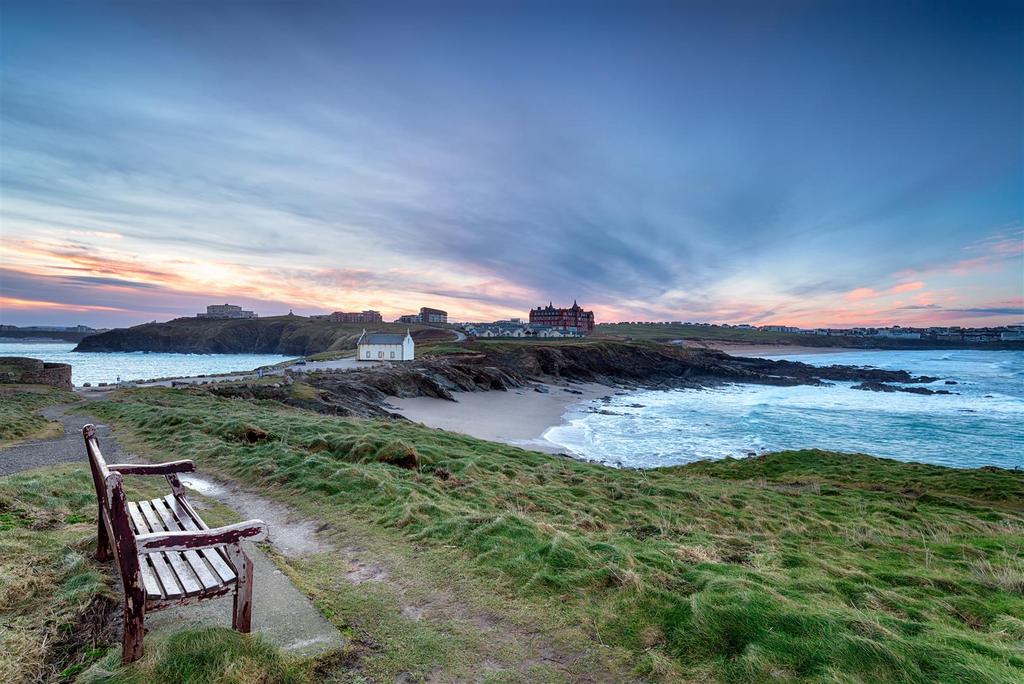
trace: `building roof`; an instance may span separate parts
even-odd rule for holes
[[[359,339],[359,343],[366,344],[401,345],[404,343],[405,336],[400,334],[378,333],[367,333]]]

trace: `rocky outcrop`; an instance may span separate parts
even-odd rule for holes
[[[924,387],[901,387],[883,382],[873,381],[868,381],[852,386],[851,389],[860,390],[882,392],[900,392],[927,395],[949,395],[954,393],[944,389],[934,390]]]
[[[41,384],[61,389],[72,390],[72,366],[67,364],[44,362],[38,359],[25,357],[0,357],[0,383]]]
[[[431,397],[455,401],[457,392],[514,389],[544,383],[595,382],[613,387],[660,388],[706,388],[728,383],[745,383],[775,385],[820,385],[832,380],[899,384],[932,382],[932,378],[914,377],[905,372],[846,366],[817,367],[797,362],[735,357],[713,350],[684,349],[664,345],[596,342],[581,344],[549,344],[466,345],[467,353],[430,357],[414,362],[347,371],[294,374],[295,381],[311,387],[315,397],[306,392],[293,392],[287,382],[273,388],[265,385],[234,385],[212,386],[207,390],[220,395],[279,400],[289,404],[336,415],[369,417],[390,415],[388,397]]]

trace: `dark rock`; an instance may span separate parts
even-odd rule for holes
[[[903,391],[883,388],[891,383],[914,383],[922,381],[906,372],[844,366],[818,367],[798,362],[736,357],[713,350],[680,348],[666,345],[642,345],[603,341],[595,344],[537,344],[467,347],[467,353],[427,357],[410,363],[354,369],[345,372],[304,374],[295,380],[315,389],[315,398],[301,398],[310,394],[246,383],[224,383],[203,389],[222,396],[270,399],[331,415],[369,417],[398,417],[387,405],[388,397],[429,397],[454,401],[454,393],[494,390],[516,390],[529,387],[542,394],[549,389],[536,382],[563,384],[570,382],[593,382],[615,387],[675,389],[680,388],[708,388],[730,383],[788,386],[801,385],[822,385],[825,380],[873,383],[882,391]],[[580,395],[581,391],[563,386],[564,392]]]
[[[881,392],[900,392],[927,395],[932,395],[941,394],[948,395],[953,394],[947,390],[934,390],[923,387],[901,387],[877,381],[867,381],[851,387],[851,389]]]

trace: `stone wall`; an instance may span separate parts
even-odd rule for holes
[[[23,357],[0,357],[0,383],[40,384],[69,390],[73,389],[71,377],[72,366],[68,364],[44,362],[38,359]]]

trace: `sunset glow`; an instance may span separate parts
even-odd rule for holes
[[[200,5],[142,4],[115,7],[64,6],[58,17],[27,4],[11,7],[3,24],[2,230],[0,234],[0,300],[3,323],[125,325],[195,314],[208,304],[231,301],[264,315],[378,309],[390,320],[425,305],[447,309],[454,321],[522,317],[536,304],[578,302],[595,311],[598,321],[676,320],[816,326],[1020,323],[1024,318],[1024,147],[1020,123],[1023,63],[1003,60],[1013,33],[992,20],[967,40],[956,17],[909,8],[891,12],[870,49],[856,37],[874,18],[852,3],[827,15],[797,6],[747,8],[779,30],[751,36],[725,11],[703,6],[702,20],[716,27],[714,42],[693,18],[699,2],[635,16],[624,9],[573,17],[573,33],[551,32],[531,8],[460,7],[459,21],[451,21],[454,5],[401,15],[326,6],[308,14],[288,15],[276,3],[224,7],[213,23]],[[791,28],[826,38],[812,44],[794,39]]]

